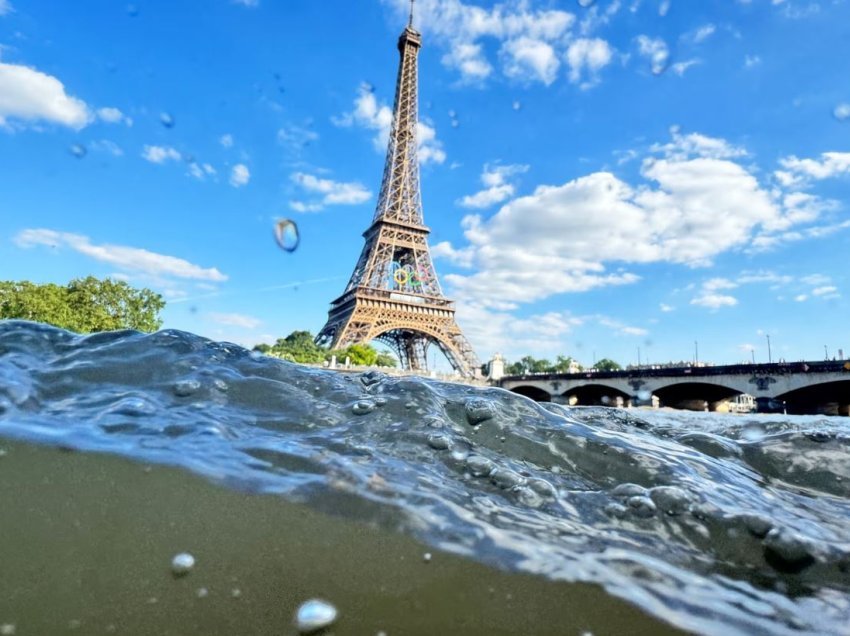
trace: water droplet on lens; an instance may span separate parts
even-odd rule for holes
[[[764,427],[760,423],[754,422],[746,423],[741,431],[740,437],[746,441],[753,442],[761,441],[765,435]]]
[[[195,564],[195,559],[190,553],[178,553],[172,560],[171,567],[172,573],[176,576],[181,576],[189,573],[193,568]]]
[[[13,624],[4,624],[0,626],[0,635],[5,636],[13,636],[16,632],[16,626]]]
[[[335,607],[326,601],[319,599],[311,599],[302,604],[298,609],[295,616],[295,625],[299,632],[303,634],[314,632],[326,628],[335,622],[338,613]]]
[[[587,8],[591,6],[595,3],[595,0],[578,0],[578,4],[583,8]]]
[[[204,598],[208,596],[209,592],[207,588],[204,587],[200,588],[196,591],[196,596],[199,598]]]
[[[427,563],[431,561],[432,560],[432,556],[431,553],[425,553],[423,556],[423,561]]]
[[[642,390],[637,393],[637,396],[639,400],[644,401],[648,401],[651,399],[652,395],[651,391],[646,390]]]
[[[166,112],[162,112],[160,115],[160,121],[163,126],[170,129],[174,127],[175,121],[172,115]]]
[[[233,588],[231,592],[231,597],[234,598],[240,598],[242,594],[241,590],[238,588]]]
[[[607,396],[603,396],[600,398],[600,402],[604,405],[608,406],[611,402],[611,398],[610,397],[606,395]]]
[[[279,219],[276,223],[274,230],[275,238],[278,245],[285,251],[290,252],[294,252],[297,248],[300,242],[300,235],[296,223],[288,219]]]
[[[80,144],[72,144],[69,149],[69,152],[75,157],[79,159],[85,157],[87,153],[86,147]]]
[[[129,17],[137,17],[139,13],[138,7],[134,4],[128,4],[126,7],[126,12]]]
[[[837,105],[833,111],[833,115],[837,121],[845,121],[850,120],[850,103],[843,103],[838,105]]]

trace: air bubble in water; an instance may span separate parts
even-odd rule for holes
[[[173,388],[174,394],[179,397],[186,397],[191,395],[200,389],[201,385],[197,380],[184,380],[176,383]]]
[[[209,591],[206,587],[202,587],[197,590],[196,591],[196,596],[199,598],[204,598],[208,596],[209,595]]]
[[[427,553],[427,551],[423,556],[423,561],[427,563],[431,561],[432,560],[432,556],[431,553]]]
[[[87,152],[86,147],[80,144],[72,144],[69,148],[69,152],[76,158],[80,159],[86,156]]]
[[[13,624],[4,624],[0,626],[0,635],[5,636],[13,636],[16,632],[16,626]]]
[[[305,634],[317,631],[325,628],[334,623],[337,617],[338,613],[335,607],[326,601],[319,599],[312,599],[303,603],[298,609],[295,616],[295,625],[300,633]]]
[[[841,103],[834,108],[833,112],[833,116],[839,121],[845,121],[850,120],[850,103]]]
[[[182,576],[188,574],[193,568],[195,564],[195,559],[190,553],[178,553],[172,560],[171,567],[172,573],[176,576]]]
[[[160,121],[164,127],[169,128],[173,128],[175,124],[175,121],[172,115],[166,112],[162,112],[160,115]]]
[[[466,415],[468,421],[473,427],[488,419],[491,419],[495,414],[495,408],[492,403],[486,400],[478,398],[468,399],[465,405]]]
[[[352,408],[352,412],[356,415],[364,415],[370,413],[375,410],[376,406],[373,401],[367,400],[362,400],[355,403]]]
[[[602,396],[600,400],[601,403],[606,406],[610,404],[612,400],[609,396]]]
[[[274,233],[277,244],[285,251],[290,252],[294,252],[297,248],[300,242],[300,237],[296,223],[288,219],[279,219],[275,225]]]
[[[436,450],[445,450],[449,449],[451,445],[451,441],[447,436],[438,434],[428,436],[428,443],[430,447]]]

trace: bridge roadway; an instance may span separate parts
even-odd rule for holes
[[[731,400],[739,394],[754,395],[758,411],[775,411],[799,414],[812,413],[850,416],[850,360],[716,366],[692,366],[673,368],[646,367],[614,372],[587,371],[573,374],[535,374],[503,377],[494,382],[503,388],[540,401],[585,405],[666,406],[695,410],[728,411]]]

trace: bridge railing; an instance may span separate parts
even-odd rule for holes
[[[778,375],[808,373],[829,373],[846,372],[850,377],[850,361],[844,360],[834,361],[812,361],[706,366],[664,367],[647,367],[616,371],[585,371],[577,373],[540,373],[502,376],[501,380],[568,380],[632,378],[639,377],[708,377],[722,375]]]

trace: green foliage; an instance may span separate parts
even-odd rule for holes
[[[531,356],[525,356],[519,361],[506,365],[505,373],[509,375],[521,375],[533,373],[569,373],[570,366],[573,361],[573,357],[567,357],[558,355],[554,364],[546,359],[536,359]]]
[[[338,363],[343,363],[348,358],[353,366],[388,366],[395,367],[398,363],[393,356],[384,352],[379,352],[369,345],[363,344],[355,344],[340,350],[329,350],[316,344],[312,334],[307,331],[294,331],[288,337],[278,339],[274,345],[260,344],[255,346],[253,350],[294,362],[306,364],[317,364],[330,360],[332,356],[336,356]]]
[[[616,362],[607,358],[603,358],[597,362],[594,366],[595,369],[599,371],[617,371],[622,370],[622,367]]]
[[[162,323],[159,314],[166,304],[161,296],[148,289],[135,289],[123,281],[101,280],[90,276],[82,279],[75,279],[65,286],[50,284],[35,284],[28,281],[0,281],[0,319],[23,319],[46,323],[75,332],[88,333],[129,328],[147,332],[157,331]]]

